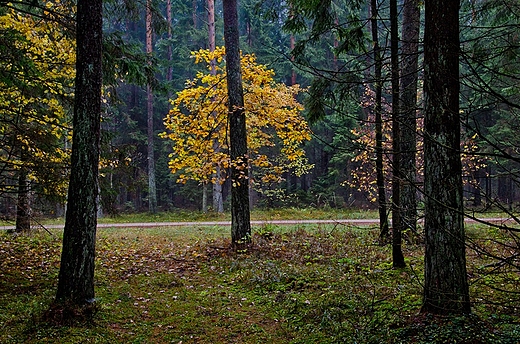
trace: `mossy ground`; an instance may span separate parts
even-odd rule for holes
[[[379,245],[377,228],[356,228],[348,226],[302,226],[282,227],[270,225],[254,228],[253,244],[246,252],[234,253],[229,249],[228,228],[101,229],[98,233],[96,265],[96,283],[97,311],[91,319],[69,326],[57,325],[45,316],[55,294],[61,244],[59,231],[53,236],[44,231],[29,235],[0,234],[0,343],[390,343],[520,343],[520,329],[517,305],[518,273],[511,271],[488,269],[493,260],[468,247],[468,272],[470,277],[474,314],[465,317],[437,318],[420,314],[423,253],[421,244],[407,244],[403,247],[408,267],[401,270],[392,269],[390,247]],[[468,230],[472,240],[497,253],[501,250],[489,237],[501,234],[481,227]]]

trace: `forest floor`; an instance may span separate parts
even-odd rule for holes
[[[463,317],[433,317],[420,313],[422,288],[423,252],[420,240],[408,240],[404,246],[407,268],[392,269],[390,246],[379,244],[377,227],[333,223],[279,225],[268,223],[255,225],[252,246],[240,254],[229,250],[229,227],[196,225],[179,227],[137,228],[108,227],[98,229],[96,268],[96,312],[90,320],[67,326],[56,324],[45,316],[56,290],[61,241],[59,229],[42,230],[30,235],[0,234],[0,343],[494,343],[520,343],[519,274],[482,253],[487,250],[497,256],[512,249],[497,242],[514,244],[506,234],[496,229],[474,225],[468,226],[467,262],[474,313]]]

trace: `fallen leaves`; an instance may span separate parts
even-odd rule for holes
[[[31,282],[38,281],[43,281],[56,274],[56,270],[59,264],[59,259],[61,246],[61,242],[56,239],[47,240],[43,238],[44,234],[35,234],[33,235],[20,235],[16,236],[4,235],[0,236],[0,285],[9,286],[12,288],[19,288],[20,281]],[[50,280],[51,283],[55,281]]]

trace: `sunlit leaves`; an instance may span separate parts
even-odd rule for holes
[[[223,183],[227,176],[214,175],[219,167],[223,172],[236,162],[230,161],[228,150],[229,145],[227,95],[227,87],[225,71],[225,51],[223,47],[217,47],[213,53],[206,49],[191,53],[195,63],[204,63],[207,69],[203,72],[199,72],[195,78],[186,82],[186,88],[177,94],[177,98],[171,101],[172,108],[164,120],[167,131],[161,136],[174,142],[169,164],[172,173],[178,173],[178,182],[185,182],[190,179],[208,183]],[[274,82],[274,72],[263,65],[257,64],[255,55],[243,55],[241,59],[248,142],[248,160],[252,168],[253,180],[257,182],[280,181],[282,173],[290,169],[299,175],[306,173],[310,168],[301,145],[310,139],[310,131],[306,122],[301,115],[303,107],[295,98],[301,90],[298,85],[290,86]],[[215,73],[211,73],[213,60],[214,66]],[[244,178],[249,174],[244,170]]]

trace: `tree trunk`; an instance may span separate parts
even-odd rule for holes
[[[100,134],[101,100],[102,70],[101,66],[102,46],[102,0],[78,0],[77,5],[77,18],[76,39],[77,45],[75,91],[73,126],[73,137],[71,161],[71,171],[68,194],[68,203],[63,238],[63,245],[56,300],[59,303],[77,306],[88,305],[94,303],[94,269],[95,243],[97,216],[98,174]]]
[[[240,60],[237,4],[236,0],[223,0],[224,33],[226,52],[226,65],[228,96],[230,142],[231,175],[231,183],[232,243],[235,248],[240,248],[251,241],[250,213],[249,202],[249,188],[247,150],[246,119],[245,115]]]
[[[15,232],[19,233],[20,232],[29,231],[31,228],[30,207],[29,196],[29,189],[27,181],[27,168],[22,165],[19,171],[18,182],[16,222]],[[24,154],[22,150],[22,164],[24,161]]]
[[[418,50],[420,19],[419,0],[404,0],[403,8],[402,43],[401,98],[401,151],[401,189],[400,200],[402,228],[409,229],[416,234],[417,213],[416,208],[417,203],[416,194],[416,132],[417,128],[416,117],[417,84],[418,76]]]
[[[150,84],[148,82],[147,89],[147,151],[148,173],[148,202],[149,212],[153,214],[157,212],[157,199],[155,171],[154,144],[154,130],[153,119],[154,115],[153,110],[153,92]],[[147,63],[151,64],[152,46],[152,37],[153,33],[152,24],[151,0],[147,0],[146,5],[146,52],[150,61]]]
[[[221,176],[222,172],[220,166],[216,166],[215,179],[213,186],[213,210],[221,214],[224,210],[223,203],[223,190],[221,180]],[[210,51],[214,51],[216,46],[215,41],[215,17],[214,0],[207,0],[208,24],[208,45]],[[216,61],[213,59],[210,64],[211,64],[211,74],[216,76]],[[219,151],[218,143],[216,141],[214,142],[215,148],[215,152]]]
[[[167,53],[168,67],[167,72],[166,79],[168,83],[168,99],[172,98],[171,86],[171,82],[173,77],[173,67],[172,69],[173,52],[171,43],[169,43],[167,49]],[[166,0],[166,12],[168,25],[167,36],[170,42],[172,41],[172,7],[171,0]],[[169,103],[169,108],[171,108],[171,104]]]
[[[376,181],[378,193],[378,206],[380,222],[380,237],[383,241],[389,234],[389,229],[386,202],[386,193],[384,181],[383,162],[383,149],[382,118],[382,61],[381,52],[378,35],[378,9],[377,0],[371,0],[371,28],[373,44],[374,66],[375,107],[374,107],[376,132],[375,131],[376,141]]]
[[[402,226],[400,202],[401,178],[400,158],[401,154],[401,146],[400,141],[401,137],[400,120],[400,113],[399,74],[398,23],[397,0],[390,0],[391,39],[391,62],[392,96],[392,148],[393,152],[392,161],[392,228],[392,248],[393,268],[400,268],[405,267],[404,257],[402,251]]]
[[[198,28],[198,24],[197,7],[197,0],[192,0],[192,17],[193,27],[196,31]]]
[[[437,314],[461,314],[470,312],[469,294],[466,270],[464,222],[463,210],[462,173],[460,154],[459,72],[459,1],[430,0],[426,2],[425,16],[424,63],[425,78],[424,83],[425,111],[425,142],[424,146],[425,168],[425,279],[422,311]]]
[[[221,170],[219,166],[217,166],[216,171],[216,175],[217,177],[215,182],[213,185],[213,210],[219,213],[223,213],[224,212],[223,199],[223,190],[222,185],[220,180]]]
[[[207,213],[208,211],[208,183],[204,181],[202,185],[202,211],[203,213]]]
[[[291,72],[291,85],[293,86],[297,84],[297,77],[296,70],[294,67],[294,65],[292,65]],[[292,33],[290,36],[290,47],[291,51],[293,51],[295,47],[295,37]],[[295,60],[295,56],[291,54],[291,60],[293,64]]]

